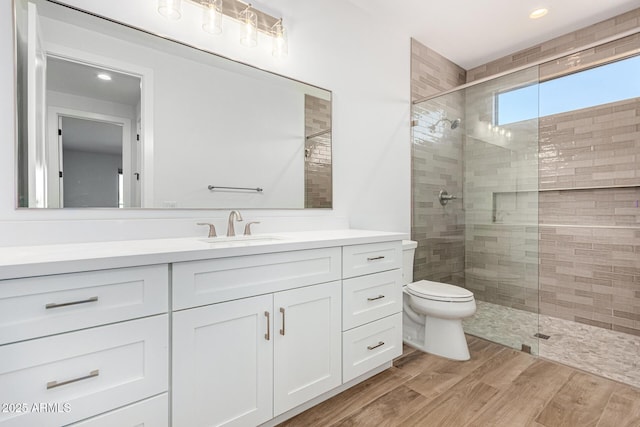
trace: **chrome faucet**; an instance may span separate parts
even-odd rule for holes
[[[239,221],[243,221],[243,219],[239,211],[235,210],[232,210],[229,215],[228,223],[227,236],[227,237],[231,237],[235,236],[235,231],[234,222],[235,220]]]

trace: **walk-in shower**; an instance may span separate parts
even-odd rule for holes
[[[640,387],[640,362],[636,361],[640,342],[640,170],[640,92],[624,82],[640,82],[640,56],[622,57],[618,50],[610,62],[592,59],[589,52],[573,54],[570,59],[558,59],[414,102],[412,110],[413,159],[412,164],[412,239],[418,241],[413,277],[459,285],[473,291],[478,305],[477,315],[465,321],[465,332]],[[640,36],[620,42],[632,55],[640,51]]]

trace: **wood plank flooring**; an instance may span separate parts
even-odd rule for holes
[[[393,367],[281,424],[286,427],[387,426],[453,427],[478,426],[533,427],[640,427],[640,389],[635,388],[536,357],[477,338],[468,336],[469,348],[472,356],[470,361],[458,362],[423,353],[406,347],[403,355],[395,361]]]

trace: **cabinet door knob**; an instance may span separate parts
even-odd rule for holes
[[[373,301],[377,300],[382,299],[386,296],[383,295],[380,295],[376,297],[371,298],[373,297],[370,297],[366,299],[369,301]]]
[[[270,313],[267,311],[265,311],[264,314],[267,320],[267,326],[266,331],[265,338],[268,342],[270,339]]]
[[[385,256],[377,256],[375,257],[368,257],[367,260],[368,261],[380,260],[385,258]]]
[[[279,332],[280,332],[280,334],[284,336],[285,334],[285,308],[282,308],[282,306],[279,310],[282,315],[282,327]]]

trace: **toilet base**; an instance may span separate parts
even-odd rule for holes
[[[442,319],[426,316],[425,328],[424,351],[436,355],[455,360],[463,361],[471,359],[466,339],[464,333],[461,319],[456,320],[448,319]]]
[[[403,315],[403,342],[408,345],[421,351],[454,360],[463,361],[470,359],[470,354],[462,326],[462,320],[441,319],[430,317],[426,317],[425,325],[418,324],[411,319],[405,312]]]

